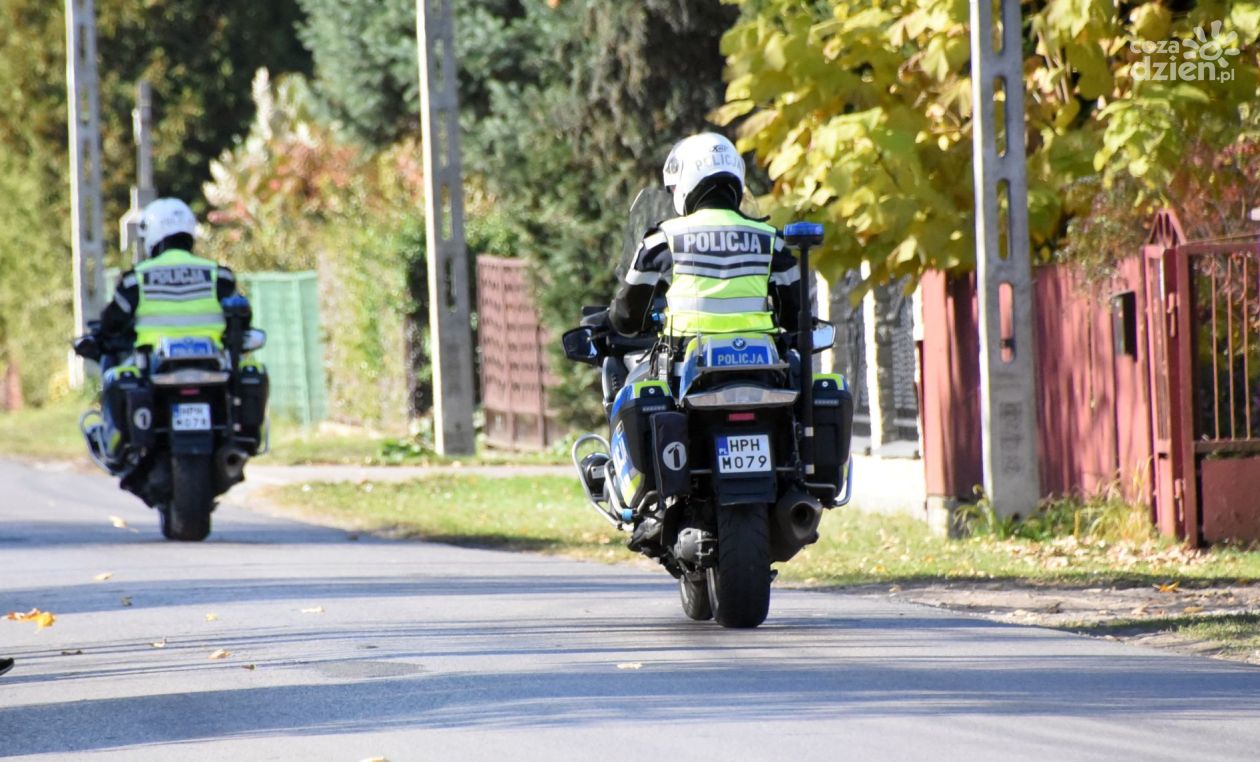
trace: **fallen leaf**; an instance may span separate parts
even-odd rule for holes
[[[888,591],[891,594],[896,594],[902,592],[902,587],[899,585],[892,585]]]
[[[24,613],[20,612],[10,612],[5,618],[15,621],[29,621],[33,622],[37,625],[37,629],[43,629],[52,626],[56,620],[55,616],[50,612],[41,611],[37,608],[33,608],[29,611]]]
[[[120,604],[124,607],[128,607],[132,606],[132,598],[129,596],[124,596],[120,598]]]
[[[109,519],[112,525],[116,528],[124,529],[129,527],[126,521],[120,517],[110,515]]]
[[[107,580],[113,577],[113,572],[103,572],[94,576],[93,580],[98,582]]]
[[[622,670],[638,670],[642,668],[642,664],[637,662],[633,662],[631,663],[621,663],[617,664],[617,669]]]
[[[300,613],[311,614],[320,614],[325,613],[324,607],[320,606],[309,608],[300,609]]]
[[[217,649],[209,655],[208,659],[217,660],[224,659],[230,656],[232,654],[230,652],[224,649]]]
[[[205,621],[210,622],[217,621],[220,617],[215,613],[207,613],[205,616]]]
[[[382,757],[373,757],[371,758],[366,758],[360,762],[389,762],[388,758]]]
[[[80,648],[75,650],[64,650],[60,652],[60,655],[65,656],[81,655],[84,653]]]
[[[1188,614],[1195,614],[1200,613],[1205,609],[1201,606],[1189,606],[1183,609],[1183,613]]]
[[[241,666],[241,668],[250,671],[254,671],[257,667],[253,664],[246,664]]]
[[[1176,593],[1179,589],[1180,585],[1180,581],[1174,581],[1169,583],[1162,583],[1154,585],[1160,593]]]
[[[167,640],[165,637],[158,641],[149,644],[154,648],[164,648],[167,644]]]

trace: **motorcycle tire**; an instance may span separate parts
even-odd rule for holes
[[[706,573],[701,572],[694,575],[684,572],[679,578],[679,585],[680,595],[683,611],[690,619],[698,621],[706,621],[713,618],[713,612],[710,599]]]
[[[766,620],[769,608],[771,582],[773,578],[767,504],[750,504],[719,508],[718,513],[718,558],[716,567],[708,570],[709,594],[714,616],[720,626],[730,628],[755,628]]]
[[[213,504],[213,466],[210,456],[172,456],[173,495],[171,501],[162,512],[162,533],[167,539],[189,542],[203,541],[210,533]]]

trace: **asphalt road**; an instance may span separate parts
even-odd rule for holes
[[[191,760],[666,760],[1187,760],[1256,759],[1260,749],[1260,670],[1243,665],[1181,656],[1032,628],[1002,625],[906,604],[850,595],[777,590],[768,623],[756,631],[729,631],[683,618],[668,575],[603,565],[426,544],[349,539],[345,533],[252,513],[229,502],[218,510],[213,537],[202,545],[177,545],[160,540],[153,514],[102,477],[0,462],[0,612],[38,607],[58,616],[53,627],[40,631],[30,622],[0,621],[0,654],[16,656],[18,666],[0,679],[0,755],[48,759]]]

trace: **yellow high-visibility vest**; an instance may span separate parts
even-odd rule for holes
[[[773,226],[749,219],[734,210],[699,210],[691,215],[666,221],[659,226],[667,238],[673,260],[672,277],[667,293],[666,334],[676,337],[701,334],[774,331],[775,325],[768,304],[768,285],[777,230]]]
[[[157,346],[162,337],[177,338],[192,336],[208,336],[219,344],[225,328],[224,316],[217,297],[218,266],[213,261],[196,256],[186,250],[172,249],[138,265],[135,269],[139,290],[139,301],[135,313],[136,346]]]

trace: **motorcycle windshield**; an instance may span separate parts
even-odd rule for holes
[[[630,268],[639,245],[646,233],[661,222],[675,216],[671,195],[661,187],[651,187],[640,190],[630,208],[624,233],[623,248],[617,271],[620,280]]]

